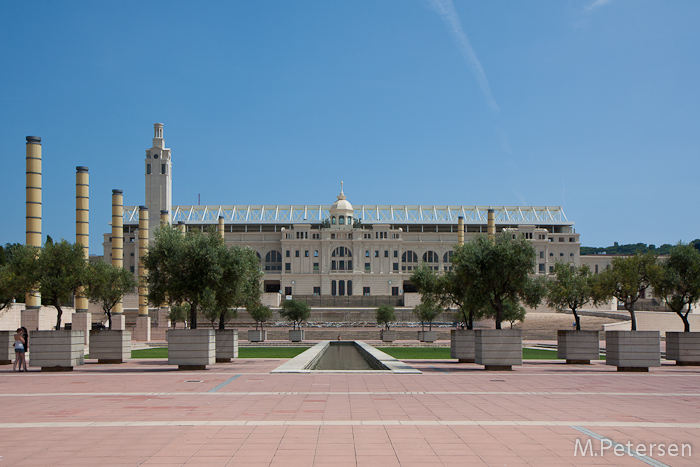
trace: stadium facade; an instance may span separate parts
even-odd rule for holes
[[[189,230],[204,230],[212,226],[222,229],[226,244],[246,245],[256,251],[265,274],[263,281],[264,292],[290,296],[381,296],[398,298],[414,291],[409,279],[414,269],[424,262],[437,271],[450,270],[452,251],[458,240],[458,217],[464,218],[465,241],[487,232],[488,212],[492,210],[497,233],[504,231],[529,238],[538,254],[534,274],[549,274],[558,260],[578,265],[581,261],[579,235],[561,207],[552,206],[380,205],[352,205],[341,187],[335,201],[328,205],[234,205],[172,206],[172,152],[165,145],[162,124],[155,123],[152,147],[146,150],[145,166],[145,205],[150,213],[151,231],[160,218]],[[138,275],[139,254],[139,206],[125,206],[123,210],[123,266]],[[111,262],[112,232],[104,235],[104,259]]]

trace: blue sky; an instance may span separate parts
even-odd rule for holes
[[[91,253],[101,253],[101,234],[109,230],[111,189],[123,189],[125,205],[143,205],[145,149],[150,148],[154,122],[164,122],[166,145],[173,149],[174,204],[237,204],[331,204],[343,179],[347,198],[354,204],[561,205],[586,246],[606,246],[614,243],[674,243],[700,237],[696,181],[700,156],[700,2],[636,0],[446,1],[433,0],[271,1],[143,2],[33,1],[0,3],[0,156],[2,172],[0,243],[24,241],[25,135],[43,137],[44,235],[75,240],[75,166],[90,167]]]

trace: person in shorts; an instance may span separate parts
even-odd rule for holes
[[[27,368],[25,356],[26,349],[25,348],[26,340],[25,335],[21,328],[18,328],[14,337],[14,345],[16,357],[13,367],[13,371],[17,371],[18,366],[19,367],[18,371],[27,371]],[[24,370],[22,369],[24,366]]]

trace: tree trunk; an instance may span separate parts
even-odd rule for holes
[[[466,325],[467,323],[467,328],[468,330],[472,330],[473,328],[474,322],[473,324],[474,317],[474,313],[470,311],[468,315],[468,319]]]
[[[226,322],[225,322],[223,314],[222,314],[219,319],[219,324],[218,329],[220,330],[224,330]]]
[[[110,311],[108,311],[106,312],[108,319],[108,327],[111,331],[112,327],[112,315]]]
[[[62,311],[61,307],[58,300],[55,300],[54,302],[57,311],[57,315],[56,330],[60,330],[61,327]]]
[[[688,313],[684,314],[681,312],[677,314],[681,317],[681,318],[684,324],[684,332],[690,332],[690,326],[688,318]]]
[[[197,329],[197,309],[196,304],[191,303],[190,306],[191,306],[190,313],[190,329]]]
[[[631,329],[632,331],[636,331],[637,329],[635,312],[634,311],[634,306],[635,305],[631,304],[628,309],[629,312],[631,317]]]
[[[580,318],[577,313],[575,308],[572,308],[572,312],[575,318],[576,328],[577,332],[581,330],[580,325]]]

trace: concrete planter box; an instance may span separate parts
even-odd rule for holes
[[[216,362],[229,362],[234,358],[238,358],[238,329],[232,329],[228,330],[215,330],[216,350]]]
[[[459,363],[475,363],[475,330],[457,329],[450,332],[451,348],[450,352],[451,358],[458,359]]]
[[[437,339],[437,331],[418,331],[418,340],[421,342],[427,342],[431,343],[436,341]]]
[[[30,331],[29,340],[31,355],[29,359],[29,367],[40,367],[42,371],[72,371],[74,366],[84,365],[84,341],[85,337],[83,331],[63,330],[55,330],[53,331]]]
[[[247,337],[248,335],[248,341],[251,342],[264,342],[267,338],[267,331],[265,330],[248,330]]]
[[[216,348],[215,334],[213,329],[172,329],[167,331],[166,337],[168,342],[168,364],[173,365],[178,365],[178,370],[205,370],[207,365],[215,364]]]
[[[386,330],[387,329],[383,329],[381,330],[380,331],[380,337],[383,342],[394,342],[396,339],[396,331]]]
[[[0,365],[9,364],[13,362],[15,358],[14,345],[14,337],[15,331],[0,331]]]
[[[300,342],[304,340],[304,330],[300,329],[296,329],[298,330],[289,330],[289,340],[292,342]]]
[[[700,332],[666,332],[666,360],[675,360],[677,365],[694,366],[700,366]]]
[[[648,371],[649,367],[660,367],[660,331],[608,331],[605,333],[606,343],[606,364],[616,366],[618,371]]]
[[[489,329],[487,330],[475,330],[475,363],[484,365],[486,370],[512,370],[512,365],[522,365],[522,331],[517,329]]]
[[[590,364],[590,360],[599,360],[599,331],[569,330],[558,330],[557,335],[558,346],[557,347],[557,358],[566,360],[566,364]]]
[[[109,330],[97,330],[90,332],[90,345],[89,354],[91,359],[94,358],[98,359],[98,363],[103,364],[122,363],[131,358],[131,331]]]

